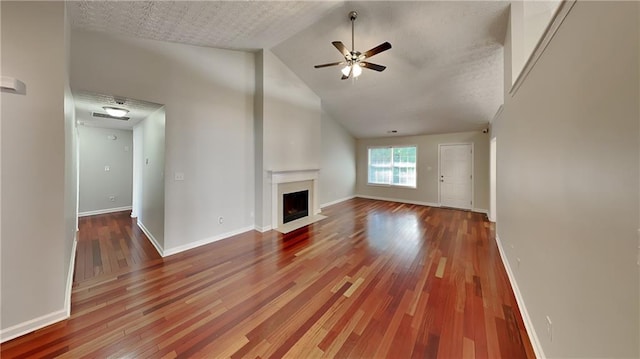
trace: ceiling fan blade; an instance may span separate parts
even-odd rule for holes
[[[344,44],[340,41],[333,41],[332,43],[345,57],[349,57],[350,56],[350,52],[349,51]]]
[[[392,46],[389,42],[385,42],[367,51],[362,55],[366,58],[367,58],[371,57],[377,54],[390,49],[392,48]]]
[[[343,62],[338,62],[323,64],[319,65],[315,65],[314,68],[321,68],[325,67],[334,66],[345,64],[344,60]]]
[[[360,66],[366,68],[380,72],[384,71],[386,68],[386,66],[376,64],[368,62],[360,62]]]

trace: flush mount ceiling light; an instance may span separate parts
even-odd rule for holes
[[[102,108],[110,115],[114,117],[123,117],[130,111],[122,108],[121,108],[106,106]]]
[[[392,47],[389,42],[385,42],[363,53],[355,50],[354,41],[354,24],[358,14],[355,10],[349,13],[349,17],[352,27],[352,49],[350,52],[343,43],[339,41],[333,41],[332,44],[345,56],[345,61],[316,65],[313,67],[319,68],[342,65],[346,65],[341,71],[343,75],[341,79],[356,78],[362,73],[362,67],[380,72],[386,69],[386,66],[385,66],[363,61],[366,59],[391,48]]]

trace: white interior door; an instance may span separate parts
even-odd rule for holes
[[[451,207],[463,209],[472,209],[473,183],[473,149],[472,144],[441,144],[439,148],[440,202],[441,206]]]

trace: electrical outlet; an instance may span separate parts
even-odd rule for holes
[[[548,337],[550,342],[553,342],[553,331],[552,322],[549,316],[546,316],[547,326],[547,331]]]
[[[111,171],[110,170],[110,166],[109,165],[105,165],[104,167],[104,171],[107,172]]]
[[[175,172],[174,177],[175,180],[178,181],[183,181],[185,177],[184,178],[184,173],[180,172]]]
[[[109,198],[109,201],[114,202],[115,202],[116,198],[116,196],[112,195],[111,195],[107,198]]]
[[[224,217],[220,216],[218,218],[218,222],[219,224],[223,224],[224,220]]]

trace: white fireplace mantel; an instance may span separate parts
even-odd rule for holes
[[[313,185],[313,195],[311,199],[313,212],[314,215],[320,213],[320,210],[318,198],[318,178],[320,169],[316,168],[309,168],[311,169],[279,170],[268,170],[270,180],[272,189],[272,205],[271,218],[272,228],[274,229],[278,227],[278,201],[280,200],[278,194],[278,184],[303,181],[312,181]]]

